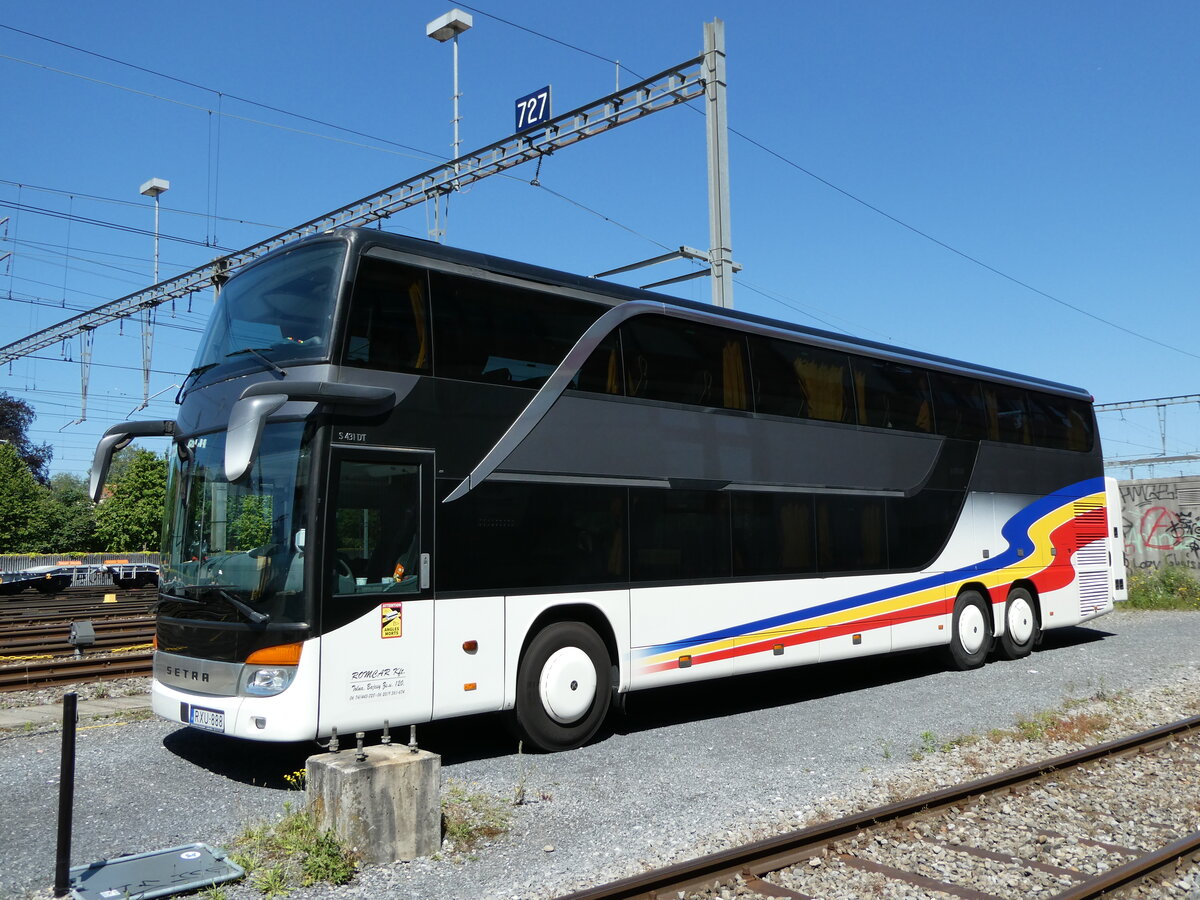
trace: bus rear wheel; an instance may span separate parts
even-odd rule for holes
[[[950,661],[957,668],[963,670],[973,669],[983,665],[991,648],[991,612],[982,594],[974,590],[966,590],[959,594],[954,610],[949,650]]]
[[[591,627],[581,622],[557,622],[546,627],[536,635],[526,650],[518,669],[514,724],[519,735],[536,748],[550,752],[573,749],[583,745],[596,733],[606,716],[612,693],[608,681],[611,661],[605,644]]]
[[[1024,588],[1014,588],[1008,595],[1005,610],[1005,628],[1000,640],[1000,652],[1003,657],[1010,660],[1016,660],[1029,655],[1039,638],[1040,628],[1035,607],[1035,602],[1030,592]]]

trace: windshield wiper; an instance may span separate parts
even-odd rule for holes
[[[226,358],[247,353],[252,354],[257,358],[264,362],[267,366],[281,375],[286,376],[287,372],[266,356],[262,351],[273,349],[268,347],[266,348],[245,348],[235,351],[226,354]]]
[[[265,625],[271,621],[270,615],[255,609],[222,587],[213,585],[201,586],[213,592],[236,610],[240,612],[255,625]]]
[[[169,593],[165,590],[160,592],[159,599],[154,606],[153,611],[157,611],[164,601],[172,601],[190,605],[202,605],[202,602],[185,596]]]
[[[217,361],[192,368],[186,376],[180,386],[174,402],[178,405],[190,381],[195,378],[218,365]]]

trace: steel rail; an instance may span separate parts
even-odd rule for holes
[[[83,681],[110,680],[151,674],[152,652],[147,650],[114,656],[87,656],[34,661],[0,668],[0,692],[20,690],[77,683]]]
[[[1092,878],[1086,882],[1054,896],[1053,900],[1093,900],[1119,888],[1147,879],[1188,856],[1200,853],[1200,832],[1194,832],[1173,843]]]
[[[755,877],[799,863],[838,840],[875,827],[923,813],[942,809],[1031,781],[1048,774],[1104,758],[1144,750],[1200,727],[1200,715],[1129,736],[962,784],[933,791],[911,799],[896,802],[823,823],[605,884],[564,895],[560,900],[630,900],[674,896],[675,892],[685,892],[744,875],[753,876],[753,891],[766,884]],[[1089,882],[1072,890],[1085,889]],[[1082,892],[1078,897],[1096,896]]]

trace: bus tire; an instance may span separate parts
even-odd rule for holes
[[[1040,631],[1035,602],[1030,592],[1024,588],[1014,588],[1010,592],[1006,601],[1004,631],[1000,639],[1000,651],[1002,656],[1009,660],[1017,660],[1030,654],[1040,637]]]
[[[582,622],[556,622],[545,627],[531,641],[519,665],[513,722],[519,735],[532,746],[550,752],[573,749],[583,745],[596,733],[606,716],[611,698],[609,679],[611,661],[605,644],[592,628]]]
[[[962,671],[977,668],[984,664],[992,645],[990,624],[991,614],[983,595],[974,590],[966,590],[958,595],[953,616],[949,649],[950,662]]]

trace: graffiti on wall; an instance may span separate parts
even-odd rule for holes
[[[1124,517],[1122,527],[1125,544],[1125,562],[1129,570],[1157,569],[1171,565],[1200,571],[1200,477],[1194,476],[1168,480],[1146,480],[1119,483]]]

